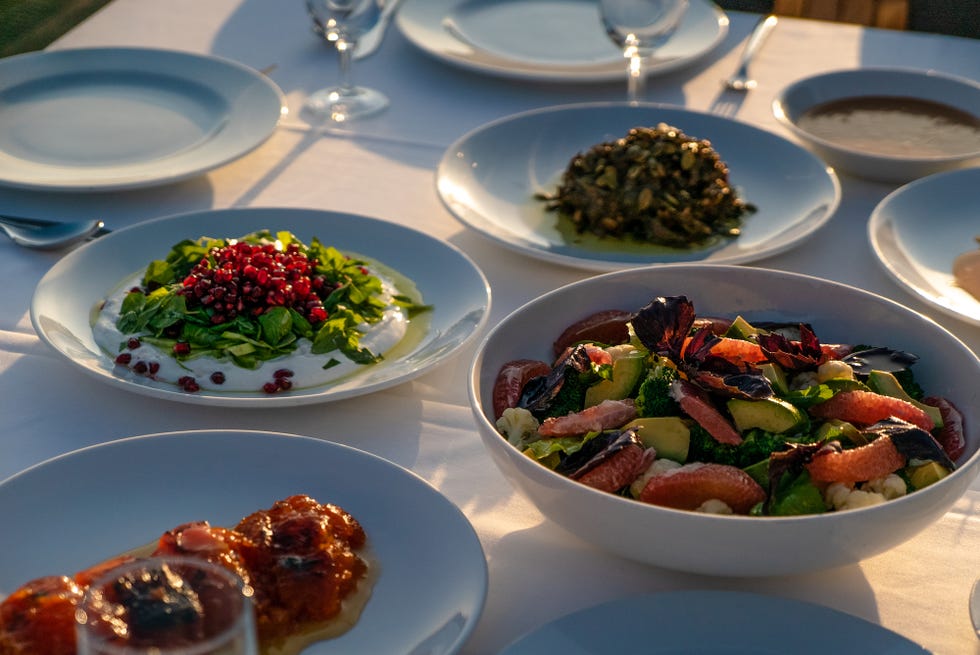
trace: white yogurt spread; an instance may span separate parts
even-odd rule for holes
[[[130,369],[137,361],[160,366],[150,377],[156,380],[176,384],[181,377],[192,376],[200,388],[213,391],[240,392],[259,392],[267,382],[273,381],[275,372],[286,369],[292,372],[290,378],[293,388],[313,387],[336,381],[370,365],[354,363],[339,351],[322,354],[311,354],[312,341],[302,338],[293,352],[285,356],[260,362],[255,369],[247,369],[237,366],[230,360],[218,360],[212,357],[204,356],[179,361],[170,354],[148,343],[143,343],[135,349],[119,349],[132,335],[123,334],[116,326],[121,305],[130,289],[140,285],[144,272],[140,271],[120,285],[119,290],[107,298],[93,325],[93,333],[96,343],[114,359],[119,352],[131,353]],[[361,326],[364,334],[359,344],[373,353],[383,355],[403,339],[407,332],[408,320],[404,309],[390,304],[380,321],[374,324]],[[382,281],[382,299],[389,303],[397,292],[393,281],[375,271],[370,273]],[[212,381],[212,375],[219,371],[225,379],[220,385]],[[331,359],[340,362],[328,368],[323,368]]]

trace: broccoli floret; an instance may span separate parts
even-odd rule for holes
[[[583,409],[586,391],[590,385],[597,381],[598,376],[591,371],[580,372],[570,367],[565,370],[565,378],[559,390],[548,406],[546,410],[536,417],[540,418],[564,416],[570,413],[578,412]]]
[[[680,412],[680,407],[670,394],[671,383],[677,378],[677,370],[672,366],[661,361],[656,361],[649,371],[646,378],[640,384],[635,401],[638,416],[643,417],[677,416]]]
[[[693,461],[711,462],[744,468],[769,458],[770,454],[784,449],[788,441],[802,442],[810,436],[800,439],[787,439],[786,435],[770,433],[760,429],[749,430],[743,436],[743,442],[737,445],[720,443],[698,424],[690,429],[690,442],[688,460]]]
[[[924,391],[915,379],[913,372],[910,368],[905,368],[893,373],[896,379],[909,396],[916,400],[921,400],[924,395]]]

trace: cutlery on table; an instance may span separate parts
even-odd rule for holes
[[[362,36],[358,42],[353,54],[353,59],[360,59],[368,56],[374,53],[382,42],[389,23],[395,11],[401,0],[386,0],[383,7],[377,24],[370,30]]]
[[[67,247],[76,243],[108,233],[109,229],[105,227],[103,221],[97,219],[75,222],[58,222],[39,219],[5,216],[0,216],[0,229],[16,244],[29,248],[51,250]]]
[[[750,75],[748,69],[752,59],[757,53],[766,39],[779,21],[775,15],[770,14],[761,19],[757,24],[747,42],[741,57],[739,65],[735,73],[723,82],[728,89],[739,91],[746,91],[755,87],[757,83]]]

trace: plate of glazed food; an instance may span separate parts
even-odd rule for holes
[[[457,652],[472,631],[482,611],[487,589],[487,565],[479,540],[462,512],[421,478],[387,460],[350,447],[307,437],[269,432],[212,430],[153,434],[108,442],[58,456],[0,482],[0,519],[6,527],[0,538],[5,557],[0,565],[0,651],[14,655],[43,652],[53,655],[74,655],[74,609],[91,579],[115,564],[152,555],[202,557],[231,569],[253,587],[260,652],[264,655],[418,652],[446,655]],[[52,493],[52,489],[71,489],[71,503]]]
[[[939,173],[910,183],[887,195],[872,212],[868,232],[872,248],[885,271],[898,283],[914,295],[947,314],[976,325],[980,325],[980,203],[975,190],[980,181],[980,168],[970,168]]]
[[[465,69],[498,76],[541,81],[590,82],[622,80],[627,72],[622,53],[603,30],[597,3],[587,0],[406,0],[396,16],[396,25],[408,41],[424,52],[448,63]],[[651,75],[668,73],[692,64],[713,50],[726,37],[729,22],[726,14],[712,2],[692,0],[680,25],[655,58],[644,66]]]
[[[265,142],[276,128],[285,109],[284,94],[271,80],[254,70],[231,60],[182,52],[144,48],[88,48],[27,53],[6,58],[0,65],[0,185],[48,191],[101,191],[143,187],[173,182],[196,176],[239,158]]]
[[[511,644],[500,655],[534,655],[549,651],[556,644],[575,644],[573,652],[582,655],[595,655],[638,651],[648,653],[704,655],[722,652],[756,653],[793,652],[802,655],[820,655],[827,652],[860,655],[869,651],[894,653],[898,655],[926,655],[927,651],[904,637],[873,623],[834,609],[803,601],[742,592],[690,590],[649,594],[613,600],[563,616],[533,631]],[[758,616],[782,616],[780,621],[758,621]],[[804,632],[798,628],[802,625],[808,626]]]
[[[592,103],[538,109],[497,120],[464,135],[446,151],[437,169],[437,190],[445,206],[458,220],[504,247],[550,262],[603,271],[653,263],[699,262],[714,263],[744,263],[775,255],[798,245],[829,220],[840,202],[840,187],[835,172],[804,149],[768,131],[720,116],[658,104]]]
[[[445,360],[477,334],[487,319],[491,294],[484,275],[465,254],[438,239],[386,221],[355,215],[304,209],[258,208],[211,211],[163,218],[122,229],[88,243],[59,261],[37,285],[30,314],[37,334],[58,353],[90,375],[119,388],[161,398],[192,403],[239,406],[286,406],[337,400],[376,391],[417,377]]]

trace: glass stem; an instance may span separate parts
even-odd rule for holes
[[[342,38],[338,40],[336,45],[338,53],[340,76],[340,89],[342,95],[354,95],[355,89],[353,82],[351,70],[352,55],[354,50],[355,43]]]
[[[627,95],[629,104],[636,105],[644,97],[645,91],[645,72],[642,68],[642,58],[635,50],[628,59],[628,86]]]

